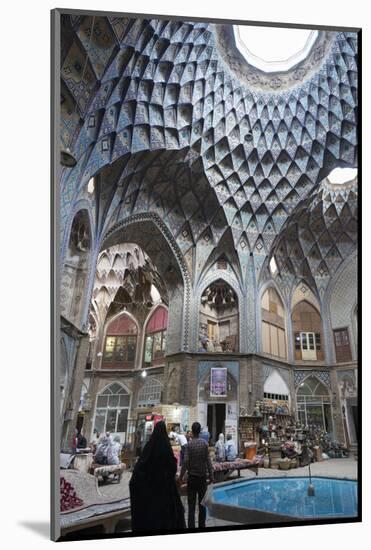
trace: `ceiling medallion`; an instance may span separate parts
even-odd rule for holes
[[[282,70],[285,61],[288,65],[289,59],[280,62],[274,71],[263,70],[257,66],[257,60],[259,56],[254,55],[255,63],[252,63],[252,55],[243,54],[239,48],[233,25],[222,25],[218,24],[214,26],[216,46],[222,60],[238,81],[257,91],[264,93],[279,93],[298,86],[313,76],[322,66],[329,54],[336,40],[337,33],[333,31],[318,31],[308,36],[305,44],[295,56],[289,56],[294,64],[288,69]],[[300,29],[280,29],[285,31]],[[245,26],[249,29],[253,29],[253,26]],[[266,27],[263,32],[268,32]]]

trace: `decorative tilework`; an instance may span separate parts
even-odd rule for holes
[[[302,371],[298,370],[294,370],[294,383],[296,387],[305,379],[309,376],[314,376],[318,378],[322,382],[331,390],[331,376],[329,371],[309,370]]]
[[[275,281],[286,297],[299,280],[323,297],[330,279],[356,245],[356,184],[340,190],[321,182],[335,165],[356,163],[357,35],[350,32],[322,32],[321,38],[322,49],[311,53],[311,69],[296,71],[290,84],[263,78],[248,81],[236,79],[236,58],[224,56],[231,43],[221,44],[217,29],[208,23],[141,19],[96,17],[94,22],[88,17],[73,19],[70,45],[62,65],[62,80],[77,105],[80,121],[63,114],[61,129],[64,142],[74,135],[71,145],[78,162],[74,169],[61,171],[61,215],[62,251],[68,241],[68,220],[78,201],[85,196],[86,182],[106,167],[120,163],[120,173],[104,182],[113,191],[102,210],[100,201],[92,200],[92,208],[99,208],[103,218],[97,230],[97,250],[101,249],[107,231],[127,225],[130,216],[156,215],[176,256],[186,284],[183,345],[188,350],[192,291],[190,250],[197,250],[193,276],[202,274],[217,246],[234,252],[233,268],[242,278],[241,350],[256,352],[256,284],[271,255],[275,255],[279,272]]]

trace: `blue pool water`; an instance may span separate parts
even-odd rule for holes
[[[242,508],[257,509],[279,514],[305,518],[341,517],[352,517],[357,516],[357,482],[355,481],[316,477],[312,477],[312,483],[315,489],[315,497],[307,497],[308,477],[295,477],[293,478],[271,478],[245,481],[220,487],[215,487],[213,491],[213,499],[215,503],[237,506]]]

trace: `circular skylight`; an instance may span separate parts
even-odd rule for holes
[[[342,184],[350,182],[357,177],[357,169],[353,168],[334,168],[326,178],[333,184]]]
[[[318,35],[318,31],[314,31],[303,29],[280,28],[268,27],[261,27],[241,25],[235,25],[234,29],[236,45],[249,64],[253,65],[264,72],[273,72],[286,71],[307,57]]]

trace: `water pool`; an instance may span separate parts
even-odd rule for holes
[[[297,518],[357,517],[357,481],[318,477],[312,477],[312,483],[315,489],[315,496],[310,498],[307,494],[308,482],[308,477],[288,477],[286,478],[273,478],[246,480],[241,482],[214,487],[212,493],[212,502],[219,511],[223,508],[249,510],[262,511],[281,516]]]

